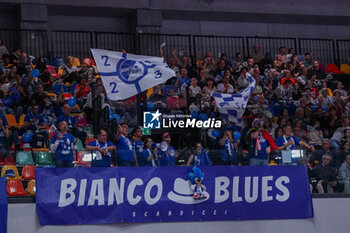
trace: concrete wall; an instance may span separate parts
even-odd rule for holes
[[[350,39],[350,2],[346,0],[329,1],[325,0],[286,0],[282,1],[274,0],[252,0],[248,1],[228,0],[179,0],[175,1],[147,0],[120,1],[110,0],[97,1],[93,0],[62,0],[58,1],[52,0],[39,0],[35,1],[29,0],[0,0],[0,28],[44,29],[57,30],[103,31],[112,32],[133,32],[137,31],[175,34],[179,33],[209,35],[276,36],[331,38]],[[6,8],[10,8],[14,12],[9,14]]]
[[[9,204],[8,223],[8,233],[18,233],[22,232],[31,233],[57,233],[61,232],[78,233],[94,233],[98,232],[109,233],[123,232],[128,233],[153,232],[162,232],[173,233],[177,232],[188,233],[198,232],[205,233],[210,233],[214,232],[219,233],[235,232],[268,233],[326,233],[334,232],[339,233],[348,233],[350,228],[349,215],[349,207],[350,198],[329,198],[325,199],[313,199],[315,217],[312,219],[286,220],[243,221],[202,222],[155,223],[135,224],[114,224],[92,225],[56,226],[40,226],[36,215],[35,204]]]

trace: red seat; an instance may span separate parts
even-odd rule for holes
[[[92,156],[91,151],[77,151],[76,156],[75,163],[79,166],[87,167],[91,167],[92,160]]]
[[[328,64],[327,67],[328,72],[337,74],[341,73],[345,73],[342,71],[340,71],[336,64]]]
[[[22,169],[22,177],[24,180],[28,180],[35,179],[35,166],[33,165],[24,165]]]
[[[9,180],[7,181],[7,185],[6,189],[8,196],[23,196],[27,195],[27,194],[24,189],[22,182],[19,180],[12,179],[14,180]]]
[[[11,154],[7,157],[6,157],[2,155],[0,155],[0,166],[7,165],[16,165],[16,163],[13,159],[12,154]]]

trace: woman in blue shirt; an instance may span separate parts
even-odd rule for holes
[[[170,145],[171,139],[171,137],[169,133],[164,133],[162,137],[163,141],[167,142],[167,146],[166,150],[162,150],[162,148],[159,148],[158,151],[158,160],[159,166],[174,166],[176,165],[175,152],[174,148]]]
[[[147,137],[144,141],[144,147],[142,153],[137,155],[137,159],[139,164],[139,166],[151,167],[155,167],[156,166],[154,158],[153,147],[152,149],[153,140],[149,137]]]
[[[203,148],[201,143],[200,142],[196,142],[195,145],[193,153],[188,159],[187,164],[188,166],[192,165],[193,166],[208,166],[212,165],[212,163],[204,148]]]

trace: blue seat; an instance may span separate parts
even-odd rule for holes
[[[62,65],[64,65],[64,59],[61,57],[55,57],[53,60],[53,66],[57,68]]]
[[[165,96],[167,96],[172,89],[175,93],[177,92],[177,88],[175,86],[171,85],[168,85],[164,86],[164,87],[162,91]]]
[[[67,92],[67,88],[66,85],[59,83],[55,85],[54,88],[54,93],[57,95],[62,94],[60,93],[66,93]],[[63,92],[62,91],[63,88]]]
[[[45,57],[44,58],[46,65],[51,65],[51,60],[49,58]]]

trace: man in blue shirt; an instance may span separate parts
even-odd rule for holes
[[[136,155],[133,145],[132,141],[127,137],[128,133],[128,125],[125,123],[119,125],[118,132],[116,136],[117,157],[117,161],[119,166],[129,166],[129,167],[137,165],[138,167]]]
[[[56,168],[57,167],[72,167],[74,166],[73,162],[74,158],[74,150],[76,150],[76,146],[75,146],[77,139],[78,138],[74,139],[74,137],[69,133],[68,132],[68,127],[67,122],[63,121],[58,124],[58,128],[59,132],[54,135],[51,141],[51,152],[55,153]]]
[[[269,160],[269,156],[272,150],[276,150],[278,149],[272,137],[268,131],[263,129],[264,122],[263,119],[255,119],[253,122],[253,127],[254,132],[250,134],[251,146],[249,151],[250,159],[250,165],[256,166],[263,165],[268,165]]]
[[[229,129],[227,129],[224,131],[224,135],[221,139],[219,143],[220,147],[221,165],[237,165],[238,163],[238,159],[236,150],[237,144],[233,142],[232,133],[233,132]]]
[[[116,150],[116,146],[111,142],[107,140],[107,132],[104,130],[100,130],[100,131],[97,136],[98,136],[97,140],[92,141],[87,144],[89,145],[86,145],[86,150],[96,151],[96,157],[92,162],[92,167],[110,167],[112,164],[112,151]]]
[[[167,132],[162,135],[162,140],[167,143],[167,148],[161,148],[163,147],[158,148],[158,160],[159,166],[174,166],[176,165],[175,152],[174,148],[170,145],[171,139],[171,135]]]
[[[142,159],[143,157],[143,149],[144,145],[141,139],[142,139],[142,131],[140,127],[137,127],[133,129],[131,135],[132,135],[132,139],[134,143],[134,147],[137,159],[138,163],[139,162],[139,158]],[[139,166],[141,166],[140,163]]]
[[[9,146],[9,136],[8,123],[5,116],[4,115],[0,113],[0,154],[2,155],[6,155],[8,154]]]
[[[58,117],[57,120],[56,124],[57,126],[59,122],[66,121],[68,126],[68,132],[72,134],[75,137],[79,138],[84,146],[85,146],[86,141],[87,137],[87,133],[83,131],[79,128],[77,127],[77,123],[76,119],[72,116],[70,116],[70,112],[71,108],[68,104],[64,104],[62,110],[63,114]]]
[[[283,128],[283,130],[284,134],[276,139],[276,144],[279,150],[291,150],[296,149],[296,145],[300,145],[312,151],[316,150],[315,149],[313,146],[306,143],[302,141],[296,137],[292,135],[292,129],[290,125],[285,125]]]
[[[193,166],[211,166],[212,164],[212,163],[204,148],[203,148],[201,143],[200,142],[196,142],[198,143],[195,143],[194,152],[188,159],[187,164],[188,166],[192,165]]]
[[[43,117],[38,113],[39,109],[39,106],[35,103],[32,107],[32,111],[26,114],[24,120],[24,124],[23,126],[26,131],[29,131],[34,134],[34,135],[33,139],[31,143],[32,147],[42,147],[42,145],[41,141],[43,140],[47,146],[48,148],[49,146],[49,142],[48,144],[49,137],[49,133],[47,129],[46,131],[46,125]],[[39,141],[39,138],[43,139]]]

